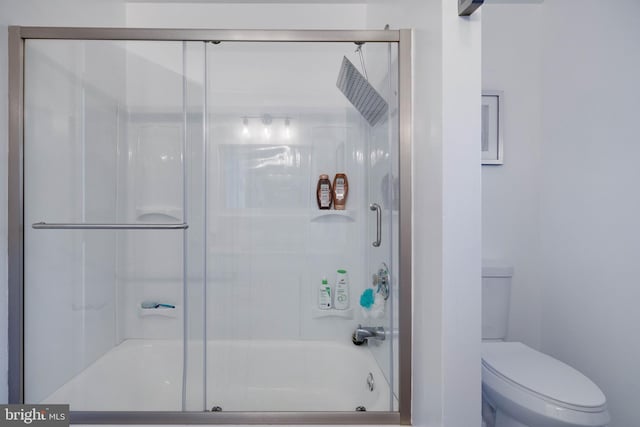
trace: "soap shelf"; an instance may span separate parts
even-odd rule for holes
[[[343,310],[333,309],[335,308],[327,309],[320,309],[316,307],[312,307],[312,318],[320,318],[333,317],[349,319],[353,318],[354,309],[353,307]]]
[[[321,218],[330,217],[343,217],[349,220],[354,221],[354,210],[333,210],[335,209],[327,210],[323,210],[317,209],[313,210],[310,216],[310,221],[315,221]]]
[[[183,209],[180,207],[164,206],[146,206],[144,207],[137,207],[135,211],[136,218],[143,221],[148,219],[153,221],[155,217],[159,216],[168,218],[170,221],[174,220],[181,221],[183,212]]]
[[[150,316],[159,317],[176,318],[177,314],[178,306],[174,308],[167,307],[149,308],[143,308],[138,305],[138,313],[139,317],[152,317]]]

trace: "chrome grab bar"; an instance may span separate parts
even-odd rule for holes
[[[188,228],[188,224],[184,223],[166,224],[123,224],[101,223],[51,223],[40,222],[32,224],[32,229],[82,229],[105,230],[156,230],[167,229],[171,230]]]
[[[375,247],[379,247],[381,243],[381,229],[382,217],[382,213],[380,205],[376,203],[372,203],[371,205],[370,203],[370,210],[372,211],[376,211],[376,240],[371,244]]]

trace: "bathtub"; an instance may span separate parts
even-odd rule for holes
[[[367,347],[329,341],[242,340],[238,341],[208,341],[206,375],[203,377],[202,346],[195,343],[188,346],[186,410],[202,411],[203,380],[206,376],[206,410],[219,407],[224,411],[355,411],[357,407],[364,407],[368,411],[389,411],[393,402],[388,383]],[[182,411],[182,341],[129,339],[112,349],[49,396],[41,403],[69,403],[71,411]],[[368,377],[373,379],[374,387],[370,389]]]

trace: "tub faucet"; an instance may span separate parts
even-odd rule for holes
[[[386,336],[384,328],[380,326],[376,327],[370,327],[359,325],[352,335],[352,342],[356,345],[362,345],[370,339],[380,340],[381,341],[385,340],[385,336]]]

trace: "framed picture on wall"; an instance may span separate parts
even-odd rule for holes
[[[503,129],[503,105],[504,97],[502,91],[487,90],[482,92],[482,101],[481,106],[482,110],[481,121],[482,125],[481,132],[481,139],[482,165],[503,165],[504,140]]]

